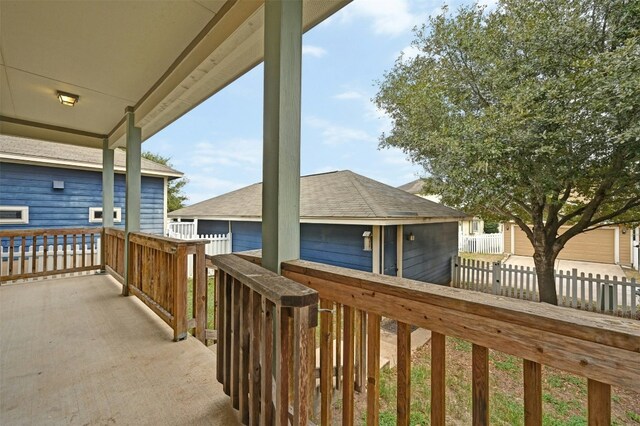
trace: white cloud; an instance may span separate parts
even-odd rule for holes
[[[351,4],[344,8],[340,13],[341,21],[346,23],[356,18],[364,18],[371,21],[371,29],[375,34],[391,36],[397,36],[407,32],[423,21],[424,15],[419,13],[413,13],[410,9],[408,0],[354,0]]]
[[[335,145],[344,144],[352,142],[375,142],[376,138],[363,130],[341,126],[320,118],[311,116],[306,119],[306,123],[312,127],[320,129],[324,144],[331,145]]]
[[[304,44],[302,48],[302,54],[305,55],[314,56],[312,57],[320,58],[324,56],[328,53],[326,49],[323,48],[318,46]]]
[[[334,96],[335,99],[346,100],[356,99],[360,99],[365,98],[363,94],[357,91],[353,90],[348,90]]]
[[[197,143],[195,147],[193,161],[201,165],[247,166],[251,167],[260,166],[262,162],[262,141],[257,139],[234,138],[229,140],[212,142],[204,141]]]
[[[402,59],[405,63],[410,61],[417,57],[421,52],[421,51],[418,47],[411,45],[409,45],[400,51],[400,53],[394,56],[394,58],[398,58],[402,55]]]

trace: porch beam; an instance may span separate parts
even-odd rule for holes
[[[103,139],[103,152],[102,181],[102,219],[103,227],[112,227],[114,223],[113,221],[114,201],[114,150],[109,148],[108,138]]]
[[[122,293],[124,296],[128,296],[129,270],[129,236],[131,232],[136,232],[140,231],[141,182],[141,129],[135,126],[135,116],[132,107],[128,107],[125,112],[126,124],[126,170],[125,233],[125,282]]]
[[[298,259],[300,252],[300,215],[299,211],[300,195],[300,144],[302,27],[302,0],[267,0],[265,4],[264,71],[264,136],[263,147],[262,242],[263,252],[262,263],[264,267],[280,274],[281,261]]]

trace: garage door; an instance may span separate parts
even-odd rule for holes
[[[615,233],[614,229],[610,229],[602,228],[577,235],[570,240],[559,255],[559,259],[570,260],[585,261],[607,263],[615,263],[614,259],[615,253],[614,247],[615,239]],[[533,247],[523,231],[516,225],[511,228],[516,230],[515,239],[515,255],[529,256],[533,255]]]

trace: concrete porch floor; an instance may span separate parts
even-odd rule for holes
[[[120,296],[121,286],[108,275],[89,275],[68,278],[50,279],[0,287],[0,425],[80,424],[85,425],[128,424],[133,425],[238,425],[237,417],[215,376],[215,354],[192,337],[177,343],[172,341],[172,330],[136,298]]]

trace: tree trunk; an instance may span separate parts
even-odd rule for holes
[[[539,293],[541,302],[548,303],[554,305],[558,305],[557,294],[555,282],[555,276],[554,265],[558,253],[554,253],[544,247],[535,247],[534,256],[533,256],[538,282]]]

